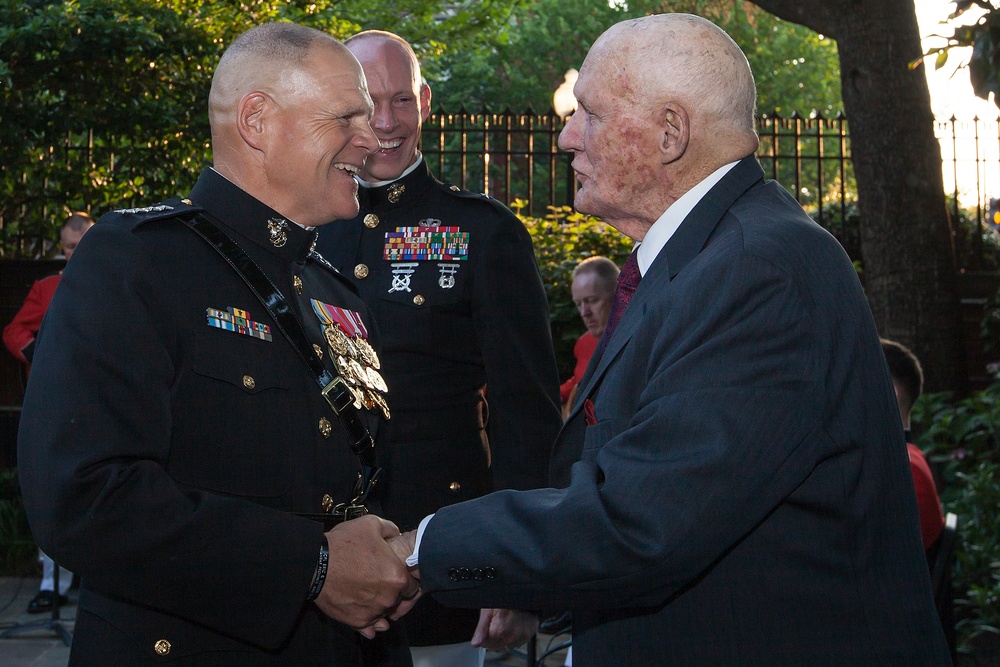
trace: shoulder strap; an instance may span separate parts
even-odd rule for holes
[[[321,393],[346,430],[353,453],[357,455],[361,464],[361,471],[355,490],[355,496],[346,508],[349,512],[353,508],[358,513],[381,473],[375,462],[374,441],[354,406],[354,397],[343,378],[328,371],[319,360],[298,319],[282,293],[238,244],[203,213],[199,212],[192,216],[187,216],[181,219],[217,251],[243,280],[269,313],[279,329],[309,369],[320,388]]]

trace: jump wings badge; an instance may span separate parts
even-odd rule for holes
[[[379,410],[386,420],[390,418],[388,405],[383,395],[388,392],[388,387],[378,371],[381,367],[377,354],[367,340],[368,332],[359,313],[329,305],[311,298],[311,305],[321,324],[331,357],[338,373],[346,382],[355,399],[354,404],[357,409]]]

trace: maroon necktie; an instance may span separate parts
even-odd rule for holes
[[[599,359],[626,309],[632,297],[642,278],[637,261],[637,255],[638,247],[632,251],[621,270],[618,279],[618,285],[615,291],[607,325],[601,339],[596,353]]]

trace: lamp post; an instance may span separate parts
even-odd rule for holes
[[[575,97],[573,93],[573,87],[578,79],[578,70],[570,68],[565,74],[563,83],[561,83],[554,93],[552,102],[554,111],[560,118],[564,119],[575,111],[578,105]]]

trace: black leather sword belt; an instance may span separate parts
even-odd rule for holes
[[[218,252],[243,280],[269,313],[280,331],[291,344],[310,371],[320,388],[321,393],[345,429],[349,438],[351,450],[359,459],[360,469],[351,501],[337,505],[327,514],[296,513],[301,516],[322,522],[328,527],[340,522],[367,514],[365,503],[383,472],[375,463],[374,441],[354,406],[354,397],[343,378],[328,371],[317,356],[305,333],[301,323],[280,291],[237,243],[204,214],[200,212],[191,217],[184,218],[184,222]]]

